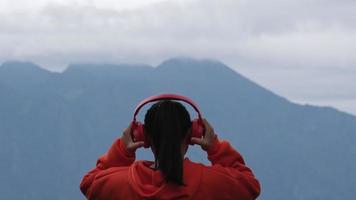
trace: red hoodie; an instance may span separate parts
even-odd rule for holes
[[[246,166],[242,157],[227,141],[218,141],[208,152],[208,158],[211,162],[213,166],[208,166],[190,161],[187,157],[183,163],[183,181],[186,186],[179,186],[172,183],[166,183],[159,170],[154,170],[149,167],[154,163],[150,161],[135,161],[135,154],[128,154],[119,138],[113,144],[107,153],[100,157],[97,162],[96,168],[93,169],[84,176],[80,185],[80,189],[88,199],[103,200],[122,200],[157,199],[202,199],[206,200],[221,199],[246,200],[256,199],[260,193],[260,185],[250,169]]]

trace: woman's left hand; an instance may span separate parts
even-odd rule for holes
[[[127,152],[131,153],[135,153],[135,152],[138,148],[143,147],[144,143],[145,142],[134,142],[131,136],[131,131],[132,123],[130,123],[130,124],[124,131],[121,137],[121,139],[126,148]]]

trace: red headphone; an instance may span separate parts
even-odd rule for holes
[[[146,148],[150,147],[150,143],[148,139],[145,137],[144,126],[141,122],[137,121],[136,120],[136,116],[141,108],[142,107],[146,104],[150,102],[152,102],[160,100],[176,100],[183,101],[191,105],[198,114],[198,118],[193,120],[192,119],[191,132],[191,137],[195,137],[200,138],[203,136],[204,132],[204,126],[201,114],[199,110],[197,105],[194,102],[194,101],[187,97],[181,95],[173,94],[161,94],[159,95],[151,96],[141,101],[135,109],[135,110],[132,123],[132,132],[131,130],[132,137],[135,142],[142,141],[144,141],[144,147]],[[194,144],[190,142],[190,137],[189,140],[189,144]]]

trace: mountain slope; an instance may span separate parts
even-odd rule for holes
[[[356,117],[328,107],[321,107],[294,104],[258,85],[217,61],[181,58],[167,60],[157,67],[122,65],[72,65],[62,73],[51,73],[37,67],[25,67],[35,65],[27,63],[9,65],[0,67],[0,126],[1,164],[1,180],[9,180],[0,183],[2,199],[76,199],[83,198],[78,187],[83,174],[94,166],[96,158],[104,152],[131,120],[134,108],[139,101],[147,96],[163,92],[178,93],[189,96],[199,104],[204,117],[208,118],[221,138],[229,140],[244,156],[246,160],[262,183],[262,194],[260,199],[338,199],[352,199],[356,178],[355,167]],[[206,162],[205,154],[193,146],[190,156],[193,160]],[[139,158],[150,158],[149,151],[139,150]],[[146,105],[139,116],[142,121]]]

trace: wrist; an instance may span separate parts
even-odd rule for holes
[[[209,153],[215,151],[216,147],[217,148],[219,141],[216,134],[215,133],[214,138],[212,142],[206,149],[207,152]]]
[[[216,134],[215,133],[212,140],[206,148],[205,146],[205,151],[211,151],[211,149],[213,149],[216,145],[217,142],[218,144],[218,138]]]

